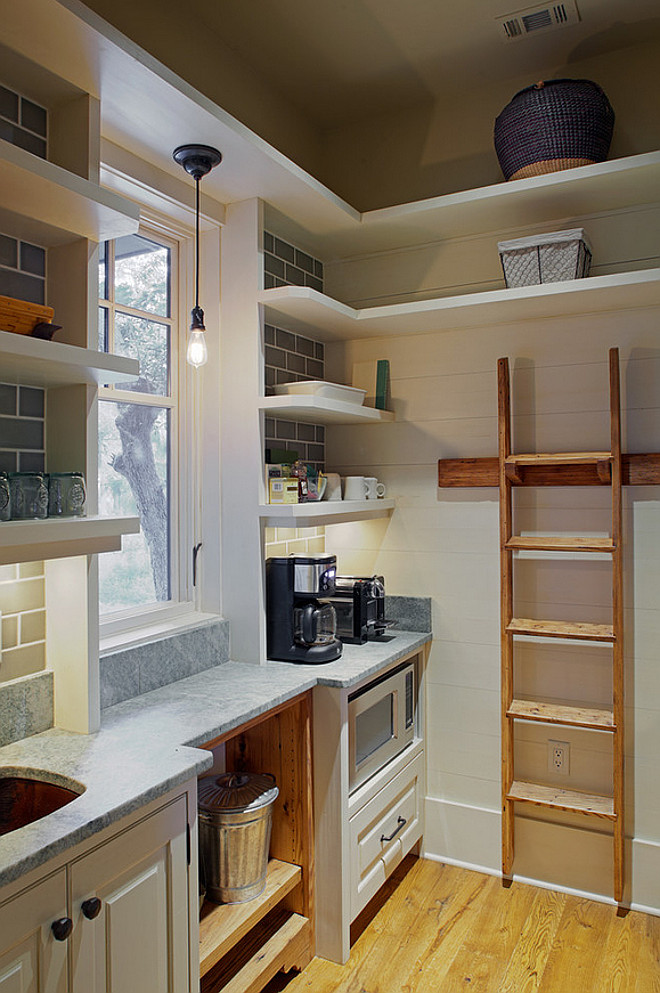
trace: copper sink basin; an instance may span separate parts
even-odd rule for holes
[[[12,774],[5,776],[0,775],[0,835],[8,833],[40,819],[70,803],[80,795],[84,788],[79,787],[77,792],[71,788],[45,781]]]

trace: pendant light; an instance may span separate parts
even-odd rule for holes
[[[199,304],[199,238],[200,216],[200,180],[222,161],[222,155],[218,150],[210,146],[198,144],[178,146],[173,153],[173,158],[196,182],[196,208],[195,212],[196,222],[195,247],[195,304],[191,313],[190,334],[187,349],[187,362],[196,368],[206,363],[208,355],[205,337],[204,313]]]

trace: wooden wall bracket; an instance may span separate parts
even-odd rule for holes
[[[558,465],[507,465],[507,471],[513,485],[532,486],[609,486],[611,481],[610,463],[603,460],[592,464]],[[442,459],[438,460],[438,484],[439,488],[464,487],[499,487],[498,458],[494,457]],[[622,485],[660,485],[660,453],[622,454]]]

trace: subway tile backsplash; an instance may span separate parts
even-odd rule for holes
[[[265,325],[265,394],[270,395],[274,394],[273,386],[277,384],[323,378],[324,372],[324,348],[323,344],[271,325]],[[294,450],[301,460],[312,464],[321,469],[325,469],[325,428],[321,425],[301,423],[267,417],[265,427],[266,449],[276,448]]]
[[[264,232],[264,287],[267,289],[287,285],[297,285],[310,287],[323,292],[323,263],[301,250],[268,232]]]
[[[46,252],[44,248],[27,242],[23,242],[0,232],[0,295],[21,299],[38,304],[45,304]]]
[[[46,109],[6,86],[0,84],[0,137],[43,158],[47,157],[48,114]]]
[[[0,566],[0,612],[1,624],[0,650],[0,684],[26,676],[44,669],[45,663],[45,584],[43,562]]]
[[[322,343],[276,326],[266,324],[264,329],[265,341],[265,395],[274,395],[273,386],[290,382],[324,379],[324,347]],[[287,285],[301,285],[323,292],[323,263],[269,232],[264,232],[264,285],[265,289]],[[300,459],[325,470],[325,429],[323,425],[293,422],[267,417],[265,423],[266,449],[284,449],[296,451]],[[295,553],[321,553],[325,551],[325,529],[321,527],[303,529],[265,528],[265,557]]]
[[[0,470],[9,472],[20,471],[43,471],[45,467],[45,406],[44,391],[38,388],[26,387],[0,383]]]
[[[325,542],[325,527],[299,529],[291,528],[266,528],[264,538],[265,558],[273,556],[285,556],[291,554],[321,554],[326,551]]]
[[[45,665],[45,608],[44,567],[42,562],[0,566],[0,685],[43,670]],[[42,389],[0,383],[0,471],[43,471],[45,467],[44,437],[45,431],[45,395]],[[20,726],[27,729],[32,706],[27,695],[18,689],[6,699],[20,700],[24,710],[19,722]],[[43,696],[41,683],[34,683],[30,692],[37,693],[37,729],[42,730],[43,716],[49,705]],[[48,682],[42,685],[51,687],[50,707],[52,712],[52,685]]]

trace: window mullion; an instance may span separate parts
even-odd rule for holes
[[[148,426],[136,411],[137,422],[129,414],[126,420],[127,405],[163,411],[156,423],[162,425],[163,416],[168,428],[159,427],[151,437],[153,452],[145,464],[145,471],[153,473],[153,458],[164,490],[168,523],[166,559],[169,571],[166,599],[158,599],[159,587],[156,582],[154,602],[149,602],[149,587],[142,586],[135,598],[125,597],[125,591],[133,588],[135,545],[122,566],[112,566],[103,621],[122,624],[123,618],[143,616],[146,624],[155,610],[160,615],[180,602],[186,593],[182,575],[185,566],[178,527],[181,507],[187,502],[185,492],[190,484],[185,468],[183,486],[179,474],[179,454],[186,451],[185,441],[180,437],[181,421],[178,350],[178,280],[180,276],[177,241],[146,229],[137,235],[135,251],[130,240],[122,241],[121,247],[112,242],[107,245],[107,273],[108,350],[117,353],[117,315],[167,328],[160,332],[155,328],[147,340],[141,337],[143,329],[149,334],[149,326],[136,323],[130,330],[140,351],[146,343],[144,375],[159,387],[161,359],[169,364],[169,396],[123,389],[123,384],[99,389],[99,399],[123,406],[108,409],[105,415],[104,451],[111,466],[119,457],[125,462],[117,478],[107,468],[104,486],[105,500],[117,500],[120,507],[131,499],[131,484],[127,484],[126,469],[131,467],[135,499],[144,483],[141,467],[135,465],[135,455],[139,452],[141,432]],[[119,263],[122,295],[137,303],[160,301],[166,278],[169,300],[169,317],[117,302],[117,267]],[[163,566],[159,573],[152,557],[154,549],[145,540],[139,553],[138,576],[164,577]],[[139,242],[141,237],[165,248],[170,253],[164,256],[167,272],[160,270],[159,255],[140,257],[143,251],[152,252],[148,245],[143,249]],[[111,420],[123,410],[120,436]],[[138,447],[125,447],[135,428]],[[167,336],[167,353],[162,339]]]

